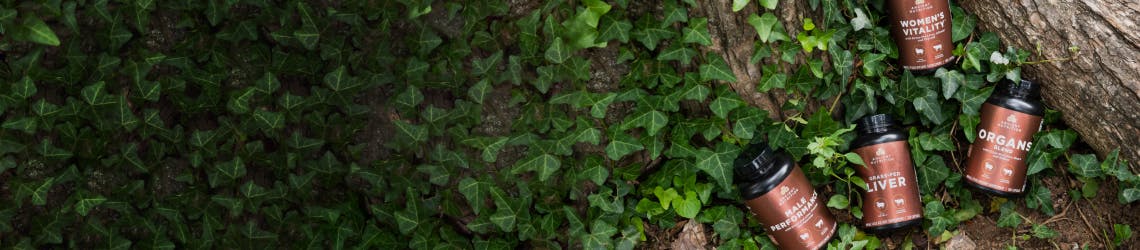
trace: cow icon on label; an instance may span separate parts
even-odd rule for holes
[[[991,163],[987,162],[985,162],[985,169],[989,171],[992,171],[994,167]]]
[[[809,234],[808,233],[804,233],[799,236],[799,237],[804,240],[806,240],[809,236]]]
[[[1008,168],[1005,168],[1001,171],[1007,176],[1012,176],[1013,172],[1012,170]]]
[[[881,209],[884,208],[885,208],[886,203],[880,201],[876,201],[878,202],[874,202],[876,203],[876,207]]]
[[[915,48],[915,53],[918,55],[924,55],[924,49],[920,48]]]
[[[904,205],[902,204],[906,201],[905,200],[900,198],[898,199],[894,199],[894,203],[899,206]]]
[[[942,51],[943,45],[941,44],[937,44],[933,46],[933,49],[936,51]]]

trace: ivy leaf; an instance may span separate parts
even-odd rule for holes
[[[763,16],[758,16],[755,14],[751,14],[747,21],[756,31],[759,37],[760,41],[766,43],[770,41],[774,41],[772,33],[774,26],[778,24],[778,18],[773,14],[767,11]]]
[[[628,117],[621,125],[622,129],[629,129],[635,127],[640,127],[645,128],[648,135],[653,136],[668,124],[668,117],[662,112],[655,110],[648,110],[648,111]]]
[[[1097,160],[1095,155],[1089,154],[1075,154],[1070,157],[1069,168],[1070,172],[1082,177],[1091,178],[1098,178],[1103,176],[1103,173]]]
[[[720,55],[712,52],[706,54],[707,63],[700,66],[700,75],[702,81],[716,80],[720,80],[728,82],[736,82],[737,79],[729,66]]]
[[[555,172],[560,168],[562,163],[556,156],[548,154],[543,154],[538,156],[519,162],[513,167],[512,173],[516,174],[523,171],[536,171],[539,175],[539,180],[544,182]]]
[[[925,132],[919,135],[918,140],[923,149],[933,151],[953,151],[957,149],[953,144],[953,142],[949,134],[944,134],[936,136]]]
[[[751,0],[733,0],[733,4],[732,8],[733,12],[737,12],[741,10],[746,7]]]
[[[157,102],[160,97],[162,88],[162,84],[157,81],[139,81],[135,83],[136,89],[143,99],[148,100],[153,102]]]
[[[940,155],[930,155],[922,165],[925,167],[917,168],[917,176],[920,189],[923,193],[932,193],[949,175],[949,168],[947,168],[943,159]],[[916,154],[914,151],[912,154]]]
[[[262,110],[258,110],[254,112],[253,117],[263,129],[280,129],[284,127],[284,115],[279,113]]]
[[[230,161],[222,163],[216,165],[215,169],[221,174],[231,180],[239,178],[246,174],[246,169],[244,161],[240,157],[236,157]]]
[[[394,124],[400,134],[407,137],[415,142],[426,142],[428,135],[428,130],[420,126],[415,125],[399,120],[395,120]]]
[[[37,93],[37,87],[33,82],[30,77],[25,75],[22,79],[12,86],[12,94],[19,99],[26,99],[32,96]]]
[[[474,102],[482,105],[486,97],[491,91],[491,87],[489,79],[483,79],[471,87],[468,91],[468,95]]]
[[[82,216],[87,216],[88,212],[95,207],[107,201],[107,199],[100,195],[98,195],[93,197],[80,199],[75,206],[77,214],[78,212]]]
[[[682,217],[691,219],[695,218],[701,209],[701,203],[695,191],[686,191],[685,194],[684,199],[677,199],[673,200],[673,205],[678,215],[682,216]]]
[[[688,17],[687,8],[678,5],[672,1],[666,2],[664,7],[665,13],[665,19],[660,23],[659,27],[667,27],[677,22],[688,22]]]
[[[680,62],[684,65],[689,65],[693,57],[697,56],[697,51],[693,49],[683,45],[679,44],[674,44],[660,53],[656,59],[663,61],[676,61]]]
[[[706,173],[722,187],[724,191],[731,191],[732,177],[733,177],[732,162],[740,152],[739,148],[724,142],[719,142],[715,151],[704,148],[700,149],[697,158],[696,167]]]
[[[518,217],[519,207],[515,206],[511,200],[511,198],[503,191],[497,188],[492,187],[489,192],[495,202],[497,209],[495,213],[491,215],[490,220],[502,230],[506,232],[514,231],[514,228]]]
[[[459,182],[459,191],[468,202],[470,206],[477,215],[482,213],[487,207],[485,203],[485,198],[489,193],[492,186],[490,182],[476,180],[470,177],[466,177]]]
[[[585,249],[612,249],[613,247],[611,237],[618,232],[616,228],[603,220],[595,220],[591,227],[591,233],[583,236],[582,242]]]
[[[46,204],[48,196],[48,192],[55,182],[55,177],[50,177],[46,179],[31,192],[32,198],[32,204],[38,206],[42,206]]]
[[[778,0],[759,0],[760,4],[760,5],[769,10],[773,10],[775,9],[778,2]]]
[[[844,50],[834,49],[828,52],[831,55],[833,68],[836,72],[840,79],[840,83],[845,84],[849,83],[850,77],[853,73],[854,61],[854,56],[850,50]]]
[[[913,105],[916,111],[917,111],[936,124],[940,124],[945,121],[945,116],[943,115],[941,106],[936,94],[932,91],[926,96],[921,98],[917,98],[913,100]]]
[[[406,191],[406,196],[407,202],[404,210],[393,213],[395,219],[399,229],[402,234],[407,235],[417,228],[421,222],[419,202],[410,187]]]
[[[1044,239],[1056,238],[1060,234],[1054,230],[1053,230],[1042,224],[1036,224],[1032,227],[1033,237]]]
[[[256,90],[255,88],[247,88],[243,90],[234,93],[232,98],[227,103],[227,108],[232,112],[236,114],[243,114],[248,113],[250,109],[249,104]]]
[[[298,29],[293,32],[294,37],[308,50],[313,50],[317,48],[318,42],[320,38],[320,33],[318,29],[314,26],[304,25]]]
[[[598,42],[614,40],[615,39],[622,43],[628,43],[630,38],[630,31],[634,26],[626,19],[618,20],[611,15],[603,17],[603,23],[606,23],[600,28],[597,40]]]
[[[608,169],[601,164],[597,164],[586,168],[584,171],[579,172],[579,176],[583,176],[581,178],[593,181],[595,184],[600,186],[605,184],[606,179],[608,179],[610,174]]]
[[[1015,228],[1021,225],[1023,221],[1019,213],[1014,210],[1013,202],[1006,202],[1001,206],[1000,211],[1000,216],[996,224],[1000,227],[1011,228]]]
[[[637,140],[625,133],[618,133],[613,136],[609,144],[605,147],[605,151],[608,158],[616,161],[629,154],[638,151],[643,150],[644,146]]]
[[[255,83],[255,88],[260,92],[267,95],[271,94],[277,90],[280,86],[280,82],[274,74],[270,72],[266,72],[262,78],[258,79]]]
[[[952,39],[954,43],[956,43],[968,37],[972,34],[976,24],[976,17],[967,13],[958,7],[954,7],[951,12],[952,20]]]
[[[676,36],[676,32],[671,29],[660,28],[654,27],[645,27],[638,30],[633,33],[634,38],[641,42],[644,46],[650,50],[655,50],[657,45],[660,41],[672,38]]]
[[[1126,241],[1132,237],[1133,232],[1130,225],[1124,224],[1114,224],[1113,227],[1114,235],[1113,244],[1119,247]]]
[[[703,45],[708,46],[712,45],[712,40],[709,34],[707,26],[707,18],[694,18],[688,23],[688,27],[683,29],[683,37],[682,39],[684,43],[695,43]]]
[[[601,16],[609,12],[612,7],[608,4],[602,1],[598,0],[584,0],[586,11],[581,13],[585,18],[586,24],[591,27],[596,28],[599,20]]]
[[[1039,182],[1030,190],[1030,191],[1025,200],[1027,207],[1039,210],[1050,216],[1054,214],[1054,211],[1052,199],[1052,192],[1046,186]]]
[[[6,129],[17,130],[21,131],[27,134],[33,134],[37,131],[38,121],[35,117],[23,117],[18,119],[8,118],[11,120],[5,121],[1,126]]]
[[[34,16],[30,16],[24,20],[23,28],[27,30],[27,34],[28,40],[37,43],[52,46],[60,46],[60,40],[48,25],[40,19]]]
[[[570,48],[564,43],[561,37],[556,37],[552,44],[546,51],[544,55],[547,60],[556,64],[561,64],[570,58],[572,52]]]
[[[323,79],[325,84],[331,89],[336,92],[338,92],[346,90],[356,86],[355,82],[351,76],[346,75],[346,68],[343,64],[335,70],[326,74]]]
[[[935,72],[934,77],[938,78],[942,80],[942,85],[943,95],[944,99],[950,99],[961,85],[965,82],[965,75],[956,70],[947,70],[944,68],[940,68]]]
[[[105,84],[102,80],[91,85],[84,87],[81,91],[81,95],[84,101],[93,106],[108,104],[113,103],[114,99],[103,93],[103,89]]]
[[[718,117],[723,119],[728,117],[729,112],[741,106],[745,105],[745,103],[737,98],[733,97],[724,97],[722,96],[713,101],[709,105],[709,107],[714,114]]]

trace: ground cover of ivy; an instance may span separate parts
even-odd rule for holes
[[[747,143],[763,140],[792,154],[838,214],[847,219],[829,248],[883,248],[881,238],[860,232],[852,223],[860,217],[859,189],[866,186],[853,172],[861,160],[847,152],[855,118],[874,113],[892,113],[908,126],[926,215],[918,238],[944,242],[961,223],[984,213],[1001,213],[998,226],[1032,230],[1026,237],[1055,238],[1059,229],[1024,221],[1014,208],[1022,205],[1049,215],[1056,213],[1051,190],[1039,183],[1042,177],[1068,172],[1086,184],[1069,195],[1090,198],[1103,182],[1117,182],[1119,203],[1140,199],[1139,178],[1113,153],[1104,158],[1069,151],[1079,138],[1059,124],[1059,114],[1051,110],[1030,154],[1030,189],[1026,197],[981,205],[955,168],[975,134],[979,107],[1000,79],[1020,79],[1020,67],[1038,61],[1028,50],[1004,47],[994,34],[975,31],[975,18],[953,6],[954,64],[924,77],[900,70],[881,0],[807,1],[823,17],[792,28],[777,19],[779,0],[733,1],[734,15],[746,16],[757,37],[752,61],[764,69],[756,90],[788,93],[783,111],[763,110],[749,104],[726,83],[738,81],[722,54],[710,52],[709,18],[693,13],[694,1],[522,1],[484,0],[444,2],[421,0],[375,1],[228,0],[224,1],[4,0],[0,6],[0,46],[5,62],[0,74],[0,176],[0,246],[15,248],[345,248],[376,249],[631,248],[653,244],[654,236],[689,219],[709,227],[710,243],[722,249],[774,249],[756,221],[748,218],[733,187],[731,162]],[[599,79],[602,65],[622,65],[625,72],[611,81]],[[1119,244],[1131,236],[1129,225],[1118,225],[1111,233]],[[606,64],[590,59],[601,51],[614,51]],[[769,112],[792,114],[774,121]]]

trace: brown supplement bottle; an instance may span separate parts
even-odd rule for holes
[[[997,87],[993,93],[982,106],[980,112],[980,122],[977,126],[977,137],[968,151],[968,158],[965,170],[966,184],[995,195],[1006,197],[1021,196],[1025,191],[1028,154],[1032,145],[1033,135],[1041,129],[1044,108],[1040,100],[1039,85],[1026,80],[1016,83],[1004,79]]]
[[[762,142],[748,146],[734,161],[735,182],[747,207],[753,215],[765,228],[771,240],[781,249],[806,249],[813,250],[823,248],[834,235],[838,225],[807,178],[786,153],[777,152]]]
[[[904,69],[913,71],[917,74],[928,74],[953,60],[952,52],[954,48],[952,37],[952,30],[951,13],[948,0],[888,0],[891,25],[891,32],[898,47],[900,63]]]
[[[923,211],[914,166],[912,162],[907,140],[908,135],[900,130],[891,116],[882,113],[864,117],[856,122],[857,135],[850,148],[864,160],[864,166],[856,166],[856,173],[867,183],[868,189],[863,192],[863,227],[869,232],[880,233],[921,224]]]

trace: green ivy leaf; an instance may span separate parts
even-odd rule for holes
[[[37,186],[35,188],[31,193],[32,199],[32,204],[38,206],[42,206],[46,204],[48,196],[48,192],[55,182],[55,177],[49,177]]]
[[[949,134],[944,134],[935,136],[929,133],[924,132],[918,136],[918,140],[923,149],[931,151],[953,151],[957,149],[953,144],[953,142]]]
[[[648,110],[648,111],[627,117],[627,119],[623,122],[621,126],[623,130],[638,127],[645,128],[648,135],[653,136],[668,124],[668,117],[662,112],[655,110]]]
[[[720,55],[712,52],[706,54],[707,63],[700,66],[700,75],[702,81],[716,80],[720,80],[728,82],[736,82],[737,79],[729,66]]]
[[[556,156],[548,154],[543,154],[538,156],[516,163],[511,172],[514,174],[524,171],[536,171],[539,175],[539,180],[544,182],[561,167],[561,161]]]
[[[491,215],[490,220],[502,230],[506,232],[514,231],[515,224],[518,218],[517,214],[519,213],[519,207],[515,206],[508,195],[500,189],[492,187],[490,193],[495,202],[497,209],[495,213]]]
[[[611,16],[603,16],[603,21],[604,25],[600,28],[598,37],[595,40],[600,42],[605,41],[617,40],[622,43],[628,43],[630,38],[630,31],[634,26],[627,20],[618,20]]]
[[[769,10],[773,10],[775,9],[778,2],[778,0],[759,0],[760,4],[760,5]]]
[[[250,109],[249,104],[254,95],[256,89],[251,87],[234,93],[232,98],[227,103],[227,109],[236,114],[243,114],[248,113]]]
[[[1005,202],[1000,208],[1000,216],[996,224],[1000,227],[1011,228],[1015,228],[1021,225],[1023,221],[1020,214],[1014,210],[1013,202]]]
[[[696,167],[706,173],[722,187],[724,191],[731,191],[732,177],[733,177],[732,162],[740,152],[740,148],[724,142],[719,142],[715,151],[704,148],[700,149],[697,158]]]
[[[942,83],[942,92],[944,99],[950,99],[961,85],[965,82],[965,75],[956,70],[947,70],[944,68],[940,68],[935,72],[934,77],[941,79]]]
[[[38,120],[34,117],[24,117],[17,119],[12,119],[5,121],[2,125],[3,128],[8,129],[21,131],[27,134],[33,134],[37,131]]]
[[[673,202],[674,209],[676,210],[677,214],[685,218],[689,218],[690,219],[695,218],[701,209],[701,203],[694,191],[686,191],[685,194],[684,199],[674,199]]]
[[[765,12],[763,16],[758,16],[755,14],[750,15],[747,21],[756,31],[760,39],[760,41],[766,43],[770,41],[775,41],[774,36],[772,32],[774,27],[779,23],[778,18],[773,14],[769,12]]]
[[[347,69],[343,64],[335,70],[326,74],[323,79],[326,86],[327,86],[332,90],[336,92],[344,91],[356,86],[357,84],[354,79],[346,73]]]
[[[234,180],[246,175],[246,169],[244,161],[240,157],[236,157],[230,161],[221,163],[216,165],[215,168],[218,172],[226,177],[231,180]]]
[[[48,25],[40,19],[34,16],[28,16],[24,21],[23,28],[27,30],[27,37],[29,41],[45,45],[54,46],[58,46],[61,44],[59,39]]]
[[[724,97],[722,96],[713,101],[709,105],[709,107],[714,114],[718,117],[723,119],[728,117],[729,113],[735,109],[745,105],[743,101],[738,98],[732,97]]]
[[[689,65],[692,58],[698,55],[696,50],[688,47],[681,44],[674,44],[660,53],[656,59],[663,61],[677,61],[682,63],[682,65]]]
[[[83,216],[87,216],[88,212],[95,207],[107,201],[107,199],[101,195],[97,195],[89,198],[83,198],[78,201],[75,206],[76,212]]]
[[[550,47],[546,50],[545,54],[545,58],[549,61],[557,64],[561,64],[566,61],[572,56],[572,52],[570,48],[566,45],[560,37],[556,37]]]
[[[460,181],[458,187],[459,191],[469,203],[476,215],[480,214],[488,209],[486,205],[485,200],[491,189],[493,183],[477,180],[470,177],[466,177]]]
[[[109,104],[114,102],[114,99],[107,95],[103,93],[104,83],[102,80],[91,85],[84,87],[81,91],[81,95],[84,101],[93,106]]]
[[[1116,246],[1120,246],[1132,237],[1133,232],[1130,225],[1122,224],[1114,224],[1113,227],[1114,234],[1113,243]]]
[[[610,143],[605,147],[605,151],[608,158],[616,161],[627,155],[637,151],[643,150],[644,146],[637,140],[631,136],[625,133],[618,133],[612,137]]]
[[[23,78],[12,86],[12,90],[13,96],[19,99],[26,99],[36,94],[38,89],[29,76],[24,76]]]
[[[1054,214],[1052,192],[1045,186],[1039,182],[1030,189],[1025,201],[1027,206],[1027,207],[1039,210],[1050,216]]]
[[[732,8],[733,12],[737,12],[741,10],[746,7],[751,0],[733,0],[733,3]]]
[[[930,155],[922,165],[925,167],[916,168],[919,187],[925,193],[933,193],[936,188],[949,176],[949,168],[947,168],[943,159],[940,155]],[[912,155],[916,153],[913,151]]]
[[[708,46],[712,45],[712,40],[709,34],[707,26],[707,18],[694,18],[688,23],[688,27],[684,28],[683,33],[683,37],[682,39],[684,43],[695,43],[703,45]]]
[[[253,113],[253,117],[263,129],[280,129],[284,127],[284,115],[279,113],[262,110],[258,110]]]
[[[482,104],[486,98],[490,93],[492,91],[489,79],[483,79],[471,87],[468,91],[468,96],[476,103]]]
[[[1069,172],[1076,174],[1076,175],[1088,178],[1096,178],[1103,177],[1103,173],[1099,163],[1096,158],[1096,156],[1091,154],[1075,154],[1070,157],[1069,168]]]

